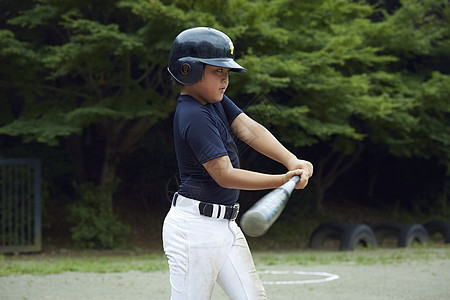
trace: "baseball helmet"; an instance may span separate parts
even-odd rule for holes
[[[230,38],[225,34],[213,28],[201,27],[194,27],[183,31],[174,40],[170,53],[168,71],[175,80],[184,85],[192,85],[198,82],[202,76],[205,63],[206,64],[214,66],[228,68],[232,71],[240,73],[244,73],[248,71],[234,61],[234,47]]]

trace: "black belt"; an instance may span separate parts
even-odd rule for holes
[[[229,220],[234,220],[237,218],[239,211],[240,205],[237,203],[232,206],[223,205],[211,203],[195,200],[195,201],[199,202],[199,213],[204,216],[217,218],[221,218]],[[172,203],[175,207],[176,205],[177,199],[179,195],[176,193],[174,196]],[[213,216],[214,209],[215,205],[217,208],[217,214]],[[220,217],[223,209],[225,210],[225,212],[222,217]]]

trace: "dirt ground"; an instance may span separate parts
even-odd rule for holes
[[[269,299],[275,300],[304,299],[336,300],[363,299],[368,300],[377,299],[406,299],[410,300],[421,299],[450,299],[450,260],[440,259],[434,259],[429,261],[401,263],[389,265],[358,265],[354,263],[327,265],[302,266],[282,265],[258,266],[261,278],[265,284],[267,294]],[[123,273],[110,273],[106,274],[88,273],[69,273],[41,276],[24,275],[5,277],[0,277],[0,299],[5,300],[28,299],[76,300],[97,299],[119,300],[126,299],[134,300],[149,299],[170,299],[170,290],[168,272],[162,271],[147,273],[134,271]],[[217,285],[212,300],[228,299]]]

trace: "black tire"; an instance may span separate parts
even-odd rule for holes
[[[437,220],[433,220],[428,222],[423,225],[427,231],[430,237],[431,237],[436,234],[438,234],[442,235],[442,236],[444,243],[450,243],[450,224],[444,221]]]
[[[394,222],[387,222],[372,226],[372,229],[375,235],[377,242],[378,246],[383,247],[390,247],[388,246],[397,247],[398,245],[399,237],[403,227],[400,223]]]
[[[400,233],[398,241],[398,247],[409,247],[415,244],[417,244],[424,245],[429,243],[430,241],[429,235],[425,227],[420,224],[410,224],[403,226],[403,227]]]
[[[347,229],[348,225],[344,223],[340,222],[327,222],[321,224],[315,229],[311,235],[310,240],[310,247],[314,249],[318,249],[323,248],[327,240],[338,240],[340,245],[341,238],[344,232]]]
[[[340,248],[341,251],[352,251],[361,247],[367,248],[369,249],[373,249],[377,247],[377,243],[375,235],[372,229],[368,225],[364,224],[355,224],[357,225],[348,226],[343,235],[341,239]]]

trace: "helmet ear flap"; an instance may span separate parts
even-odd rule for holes
[[[184,85],[192,85],[198,82],[201,78],[203,73],[204,65],[203,63],[198,61],[187,58],[181,58],[176,61],[170,66],[169,70],[172,76],[179,82]]]

